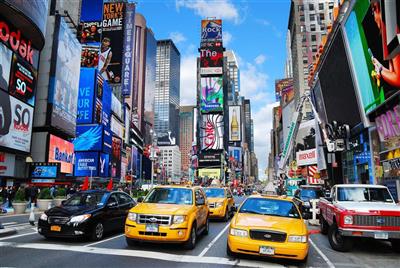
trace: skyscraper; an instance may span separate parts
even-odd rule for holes
[[[180,53],[171,39],[161,40],[157,41],[156,76],[155,108],[155,116],[154,125],[155,131],[158,137],[168,135],[168,131],[171,131],[172,135],[170,135],[176,139],[176,142],[179,146],[179,113],[180,91]]]
[[[228,50],[224,52],[224,57],[226,57],[227,65],[227,76],[229,77],[228,90],[228,103],[231,104],[237,104],[237,96],[239,95],[240,87],[240,75],[239,66],[235,55],[233,51],[232,50]]]
[[[180,109],[180,147],[182,163],[181,165],[183,174],[187,174],[190,166],[190,153],[192,146],[193,138],[193,134],[194,110],[195,106],[181,106]]]

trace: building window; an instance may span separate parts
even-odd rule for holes
[[[319,14],[320,21],[323,21],[325,18],[323,13]]]
[[[301,26],[300,27],[300,32],[305,32],[306,31],[306,27],[303,25]]]
[[[310,21],[315,21],[315,14],[310,14]]]
[[[311,24],[310,27],[311,32],[312,31],[316,31],[316,25],[315,24]]]
[[[298,11],[304,11],[304,6],[302,5],[298,5]]]
[[[312,45],[312,52],[315,52],[313,53],[317,52],[317,45]]]
[[[321,24],[320,27],[321,31],[325,31],[325,24]]]
[[[314,10],[314,5],[310,3],[309,5],[309,9],[310,11]]]
[[[324,8],[324,3],[319,3],[319,10],[323,10]]]
[[[307,41],[306,39],[306,35],[304,33],[302,36],[302,41],[303,43]]]
[[[305,66],[308,62],[307,58],[303,58],[303,64],[305,64]]]
[[[300,15],[300,22],[305,22],[305,19],[304,15]]]
[[[311,35],[311,41],[316,41],[317,40],[316,35],[312,34],[314,35]]]
[[[333,1],[332,3],[331,1],[329,4],[329,9],[333,9],[334,5]]]

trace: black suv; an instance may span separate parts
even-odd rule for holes
[[[312,214],[310,210],[312,206],[310,200],[317,199],[319,200],[320,197],[324,197],[324,193],[323,188],[322,186],[304,185],[303,185],[295,192],[294,197],[301,200],[302,202],[302,212],[304,212],[308,214]],[[318,204],[317,202],[317,206],[318,208]]]
[[[113,192],[101,190],[89,190],[76,193],[67,200],[63,202],[61,206],[52,208],[44,212],[40,217],[38,223],[38,232],[45,237],[87,237],[93,240],[101,240],[105,232],[119,230],[123,231],[126,217],[130,208],[134,207],[136,203],[129,195],[123,192]]]

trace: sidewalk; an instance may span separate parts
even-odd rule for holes
[[[0,238],[3,237],[12,235],[17,233],[17,229],[15,228],[9,228],[5,227],[4,229],[0,229]]]

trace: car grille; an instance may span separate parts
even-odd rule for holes
[[[171,225],[172,220],[172,216],[166,215],[168,216],[162,215],[151,215],[139,214],[138,217],[138,223],[141,224],[150,224],[150,223],[162,225]]]
[[[216,206],[216,204],[214,203],[210,203],[208,204],[209,208],[215,208]]]
[[[153,236],[166,237],[167,235],[167,233],[151,232],[149,232],[139,231],[139,235],[149,236]]]
[[[48,218],[48,223],[51,224],[57,224],[59,225],[66,224],[69,220],[71,218],[67,217],[63,217],[51,216],[49,217]]]
[[[286,241],[286,238],[287,234],[282,232],[271,231],[263,230],[250,230],[250,237],[255,240],[259,240],[277,242],[282,242]]]
[[[391,226],[400,227],[400,217],[396,216],[382,216],[362,215],[356,215],[354,216],[353,217],[353,223],[354,225],[363,226],[376,226],[389,227]]]

